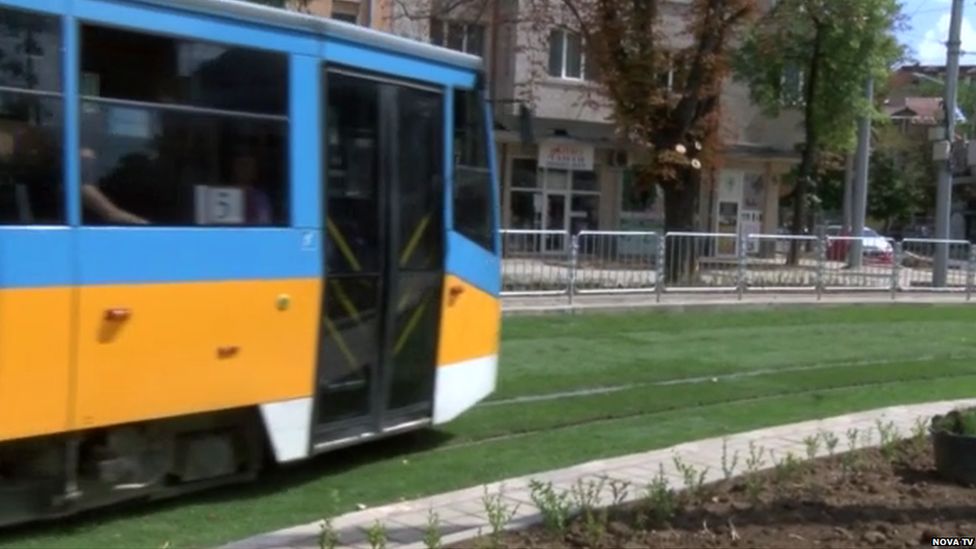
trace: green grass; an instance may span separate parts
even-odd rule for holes
[[[424,432],[324,455],[300,466],[272,471],[257,484],[219,490],[166,503],[126,505],[124,511],[99,511],[64,523],[17,529],[0,538],[0,545],[22,547],[159,547],[168,541],[171,547],[209,546],[275,529],[316,520],[329,513],[350,511],[357,503],[375,505],[566,466],[585,461],[673,445],[684,441],[888,405],[974,396],[976,388],[976,337],[972,336],[976,307],[856,307],[812,310],[514,318],[505,320],[500,385],[491,402],[476,408],[438,431]],[[624,387],[617,392],[528,402],[504,402],[515,397],[547,395],[596,387]],[[659,381],[718,376],[720,380],[654,386]],[[341,509],[330,509],[329,490],[341,493]]]

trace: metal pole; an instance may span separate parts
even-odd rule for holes
[[[571,237],[570,260],[570,275],[568,291],[568,301],[569,305],[573,305],[574,294],[576,293],[576,284],[578,260],[579,243],[578,239],[579,235],[574,235]]]
[[[967,265],[966,288],[966,302],[971,301],[973,292],[974,278],[976,266],[976,246],[970,244]]]
[[[664,234],[657,235],[656,259],[655,288],[656,298],[656,302],[660,303],[662,294],[664,290],[665,261],[666,235]]]
[[[842,232],[847,233],[851,232],[852,222],[853,198],[853,192],[854,170],[855,166],[854,164],[855,156],[847,153],[845,161],[845,170],[844,189],[842,219]]]
[[[863,254],[861,237],[863,236],[866,216],[870,150],[870,139],[871,121],[869,115],[865,115],[858,123],[858,143],[854,182],[852,196],[852,222],[851,235],[855,237],[850,248],[850,266],[859,269],[862,265]],[[874,92],[873,79],[869,78],[866,84],[866,96],[872,105]]]
[[[826,257],[827,239],[827,235],[820,235],[816,242],[817,250],[816,292],[817,301],[821,301],[825,285],[824,280]]]
[[[745,249],[746,245],[746,237],[740,232],[737,238],[738,242],[737,267],[737,292],[738,300],[742,301],[745,288],[746,253]]]
[[[899,286],[901,264],[903,260],[903,247],[902,242],[895,242],[892,261],[893,261],[891,273],[891,296],[892,300],[896,299]]]
[[[952,182],[951,147],[954,139],[961,40],[961,26],[963,15],[963,0],[953,0],[951,16],[949,40],[947,44],[947,72],[944,104],[946,137],[949,144],[948,158],[940,166],[937,191],[936,218],[936,239],[946,240],[950,239],[950,223],[952,200]],[[933,274],[933,287],[946,287],[948,266],[948,243],[936,243],[936,249]]]

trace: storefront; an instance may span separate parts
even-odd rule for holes
[[[529,156],[522,151],[510,159],[506,181],[508,214],[506,228],[521,229],[568,231],[572,235],[584,230],[596,230],[600,228],[602,191],[595,161],[596,151],[592,145],[570,142],[554,141],[539,144],[536,155]],[[564,243],[559,239],[547,239],[547,248],[561,250]]]
[[[628,166],[628,154],[602,141],[575,140],[557,137],[544,140],[536,145],[522,144],[513,139],[500,144],[500,168],[502,176],[503,228],[516,229],[565,231],[573,236],[583,230],[664,232],[664,197],[661,188],[646,189],[638,187]],[[703,181],[699,204],[698,231],[736,234],[775,233],[779,222],[778,207],[780,197],[785,190],[779,184],[780,177],[788,170],[794,158],[768,158],[735,152],[712,180]],[[550,236],[532,240],[534,249],[558,253],[568,250],[569,239]],[[735,239],[720,239],[718,253],[733,256],[738,252]],[[758,243],[750,242],[750,253],[760,252]]]

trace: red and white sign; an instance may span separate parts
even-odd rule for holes
[[[544,168],[553,169],[589,171],[593,169],[594,161],[594,147],[589,145],[566,142],[545,142],[540,144],[539,153],[539,165]]]

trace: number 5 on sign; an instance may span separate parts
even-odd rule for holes
[[[230,187],[199,186],[195,188],[196,222],[200,225],[225,224],[244,224],[244,195],[242,190]]]

